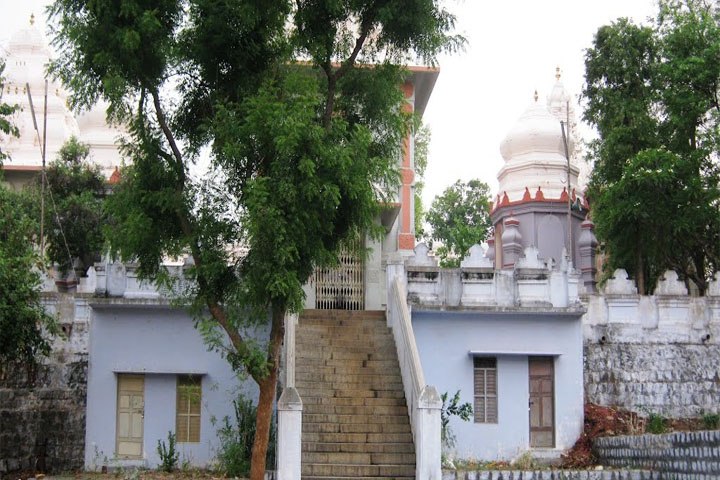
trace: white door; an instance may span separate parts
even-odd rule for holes
[[[142,456],[143,444],[144,400],[144,377],[140,375],[132,375],[118,374],[118,381],[116,454],[122,458],[136,458]]]

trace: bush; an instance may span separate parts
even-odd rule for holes
[[[235,417],[234,425],[228,417],[223,418],[223,424],[218,433],[220,444],[217,456],[220,470],[228,477],[243,477],[249,474],[252,450],[255,434],[255,426],[257,409],[251,400],[247,399],[241,395],[233,401]],[[271,423],[270,436],[266,461],[268,466],[272,467],[275,463],[275,451],[276,423],[274,419]]]
[[[710,430],[714,430],[720,428],[720,414],[716,413],[707,413],[702,416],[702,423],[704,428]]]
[[[648,416],[646,426],[646,432],[654,434],[661,434],[667,432],[667,424],[666,420],[662,415],[655,413],[650,413]]]
[[[455,445],[455,437],[452,431],[449,423],[452,416],[456,416],[464,421],[469,421],[473,413],[473,409],[471,404],[467,402],[460,405],[460,392],[459,389],[448,403],[448,392],[444,392],[441,396],[442,401],[441,414],[441,438],[442,444],[445,449],[452,449]]]
[[[158,439],[157,452],[161,461],[159,469],[165,472],[172,472],[177,468],[179,456],[179,453],[176,449],[176,438],[174,432],[168,431],[168,444],[166,445],[164,441]]]

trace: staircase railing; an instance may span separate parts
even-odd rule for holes
[[[284,357],[285,361],[285,385],[277,405],[278,413],[277,454],[277,466],[278,480],[301,480],[301,455],[302,419],[302,401],[295,387],[295,332],[298,319],[298,314],[290,314],[285,317]]]
[[[442,403],[435,387],[426,385],[412,327],[409,309],[406,301],[407,297],[403,281],[404,273],[401,261],[394,264],[388,262],[388,291],[387,316],[388,326],[392,329],[397,351],[414,440],[416,453],[416,480],[441,480],[441,423],[440,414]]]

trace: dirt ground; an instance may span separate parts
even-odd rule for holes
[[[562,456],[562,468],[586,468],[597,464],[592,452],[592,444],[594,439],[601,436],[638,435],[646,433],[647,419],[629,411],[590,404],[586,404],[584,411],[585,418],[584,423],[584,431],[572,449]],[[667,419],[665,423],[666,432],[679,431],[688,431],[699,430],[703,428],[701,419]]]

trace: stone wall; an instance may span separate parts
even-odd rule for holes
[[[632,436],[608,437],[597,439],[594,445],[595,452],[602,464],[614,467],[628,467],[652,469],[662,473],[662,479],[716,479],[720,477],[720,431],[703,431],[701,432],[678,432],[669,434]]]
[[[67,361],[56,356],[44,364],[33,367],[22,365],[5,368],[0,377],[0,478],[11,472],[34,470],[53,473],[80,470],[84,464],[85,407],[87,380],[87,356],[79,355]]]
[[[720,348],[716,345],[680,344],[639,344],[617,343],[596,344],[586,343],[584,349],[585,395],[588,402],[609,406],[619,406],[642,414],[655,413],[674,418],[696,417],[708,413],[717,413],[720,406]]]
[[[453,471],[447,470],[443,472],[442,480],[658,480],[668,478],[659,473],[647,470],[625,470],[618,470],[529,470],[525,471],[511,470]]]
[[[86,295],[49,293],[42,298],[48,312],[56,317],[62,335],[55,339],[51,356],[41,361],[39,365],[3,365],[0,369],[0,478],[6,477],[10,472],[34,470],[51,473],[73,471],[82,469],[84,460],[87,376],[88,360],[87,354],[89,317],[90,313]]]
[[[605,285],[602,294],[582,296],[587,312],[583,319],[585,389],[587,401],[601,405],[622,407],[642,414],[655,413],[674,418],[696,417],[706,413],[719,413],[720,403],[720,279],[713,280],[705,297],[690,296],[685,285],[674,272],[669,271],[661,278],[652,295],[638,296],[636,286],[624,270],[618,270]]]

